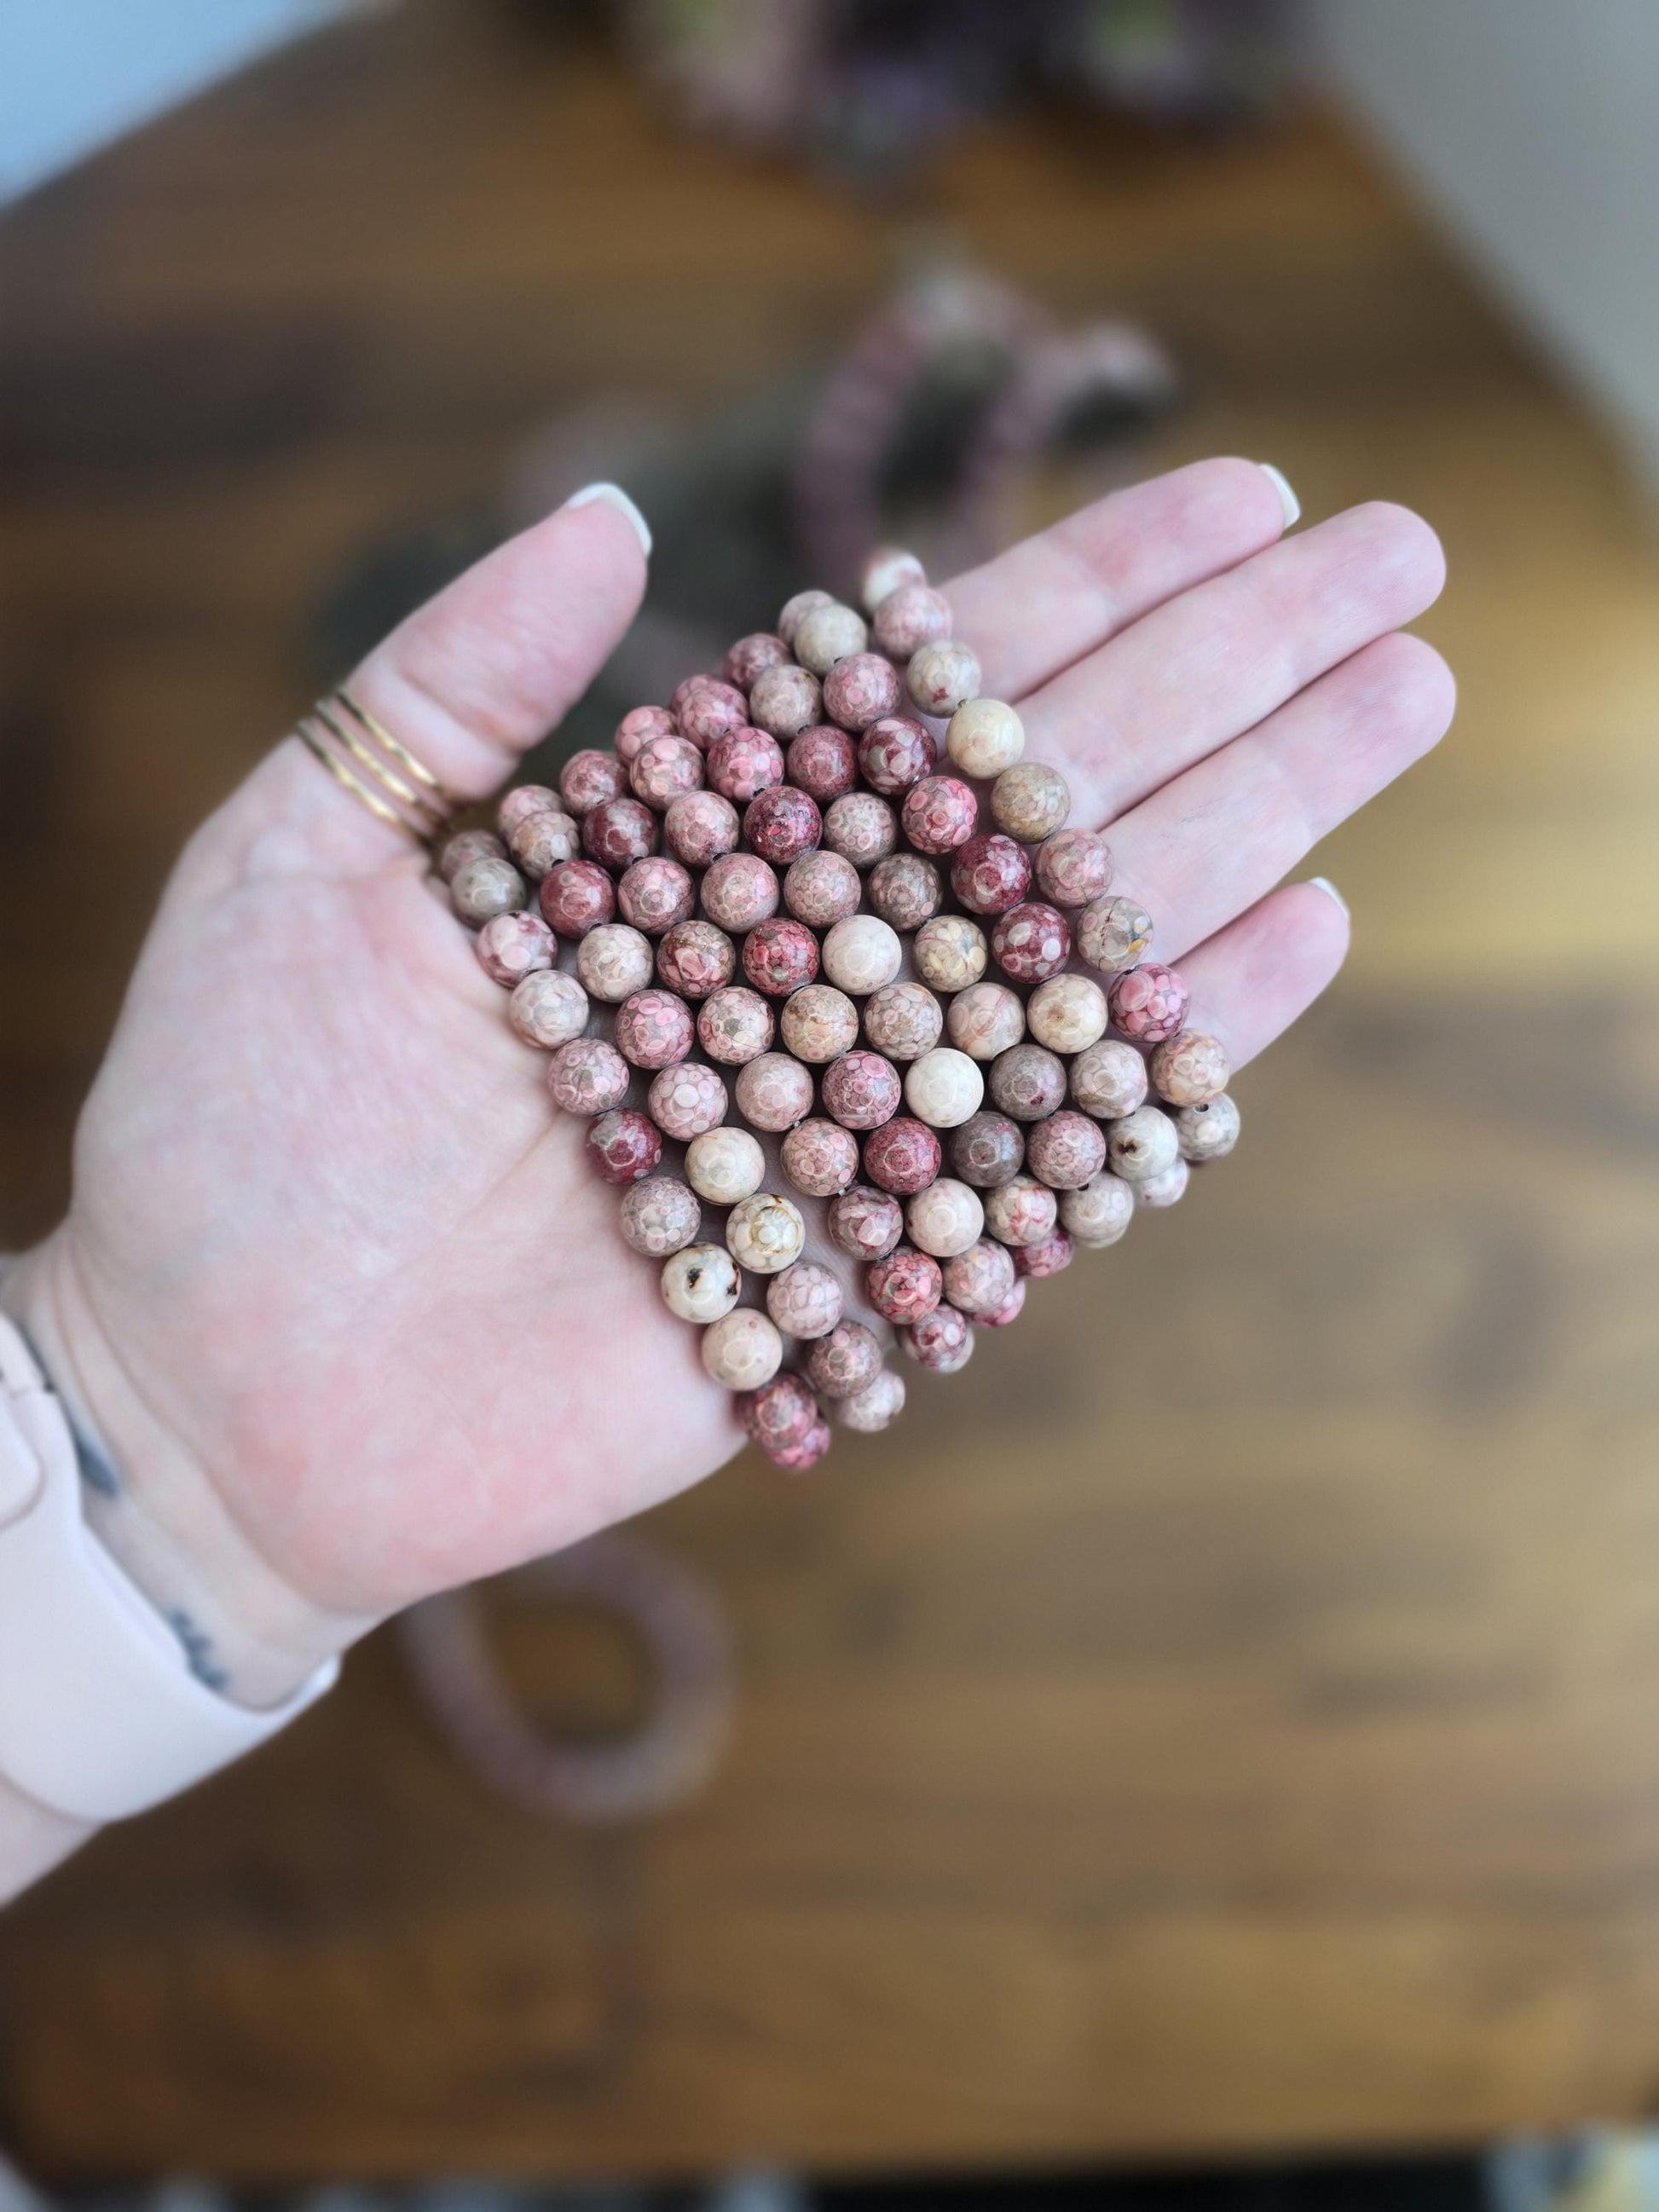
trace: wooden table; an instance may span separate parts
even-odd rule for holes
[[[1229,447],[1278,460],[1315,514],[1378,492],[1419,504],[1445,532],[1455,585],[1429,626],[1462,674],[1465,708],[1443,753],[1319,856],[1356,906],[1355,959],[1325,1010],[1243,1083],[1248,1150],[1191,1205],[1077,1271],[904,1427],[796,1487],[744,1462],[650,1524],[726,1595],[744,1657],[736,1745],[699,1802],[647,1830],[576,1838],[488,1801],[437,1742],[384,1638],[305,1726],[186,1801],[102,1839],[0,1927],[0,2136],[53,2179],[171,2166],[250,2178],[482,2170],[672,2172],[753,2158],[847,2168],[1457,2139],[1650,2108],[1659,2069],[1659,1128],[1658,564],[1611,454],[1352,143],[1316,118],[1265,140],[1203,146],[1005,124],[947,157],[928,214],[1066,314],[1130,311],[1159,330],[1191,380],[1148,465]],[[317,586],[374,531],[477,496],[549,401],[609,385],[703,406],[819,359],[888,271],[893,220],[665,132],[607,64],[486,8],[425,10],[314,41],[47,191],[0,224],[7,642],[0,688],[5,1232],[20,1241],[63,1203],[70,1125],[169,854],[302,696],[301,622]]]

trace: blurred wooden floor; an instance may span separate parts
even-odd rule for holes
[[[1429,627],[1462,677],[1464,710],[1443,754],[1320,855],[1357,909],[1354,963],[1326,1007],[1243,1085],[1249,1146],[1193,1203],[1076,1271],[903,1428],[792,1489],[744,1463],[651,1523],[729,1598],[744,1660],[738,1741],[706,1796],[654,1829],[583,1840],[488,1802],[437,1743],[385,1638],[301,1729],[187,1801],[103,1839],[0,1925],[0,2138],[53,2179],[166,2167],[234,2175],[685,2169],[742,2159],[863,2166],[1466,2138],[1659,2106],[1659,564],[1608,452],[1353,146],[1315,121],[1262,143],[1192,148],[1001,126],[946,161],[932,216],[1066,313],[1127,310],[1156,326],[1193,381],[1147,465],[1230,448],[1277,460],[1313,515],[1379,492],[1418,504],[1445,534],[1454,585]],[[301,635],[318,587],[374,532],[477,498],[549,406],[609,386],[711,404],[821,357],[890,273],[890,227],[797,180],[671,140],[607,68],[533,42],[513,12],[453,7],[326,38],[191,107],[0,223],[0,428],[3,1238],[40,1230],[64,1200],[70,1132],[162,872],[187,827],[286,723],[304,689]]]

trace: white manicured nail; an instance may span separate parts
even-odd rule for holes
[[[1285,515],[1285,526],[1288,529],[1296,524],[1301,514],[1300,502],[1285,476],[1276,466],[1267,464],[1257,464],[1270,480],[1279,495]]]
[[[1324,891],[1336,904],[1346,918],[1350,916],[1350,909],[1347,903],[1335,886],[1328,878],[1322,876],[1306,879],[1311,884]]]
[[[634,530],[645,555],[649,557],[653,549],[652,532],[642,514],[635,503],[620,486],[610,482],[598,482],[580,489],[564,503],[568,508],[577,508],[594,503],[602,503],[611,507],[623,515]]]

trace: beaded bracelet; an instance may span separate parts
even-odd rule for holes
[[[825,1200],[830,1241],[862,1268],[868,1304],[921,1366],[951,1373],[971,1357],[976,1328],[1012,1322],[1032,1281],[1066,1267],[1075,1247],[1115,1243],[1137,1209],[1176,1204],[1192,1170],[1231,1152],[1240,1127],[1220,1042],[1184,1025],[1189,992],[1175,970],[1147,959],[1153,924],[1135,899],[1112,892],[1112,856],[1100,835],[1066,824],[1071,796],[1057,769],[1024,757],[1024,729],[1012,706],[980,695],[981,667],[914,555],[884,548],[864,568],[865,617],[820,589],[796,593],[771,631],[739,638],[721,667],[621,718],[611,751],[581,750],[565,762],[557,787],[519,786],[501,801],[496,831],[463,830],[445,844],[439,869],[520,1037],[550,1054],[546,1080],[556,1107],[586,1117],[589,1158],[619,1190],[624,1241],[657,1263],[667,1306],[701,1329],[704,1369],[738,1396],[746,1432],[782,1468],[811,1467],[830,1443],[824,1401],[849,1429],[880,1430],[902,1408],[905,1389],[871,1328],[848,1316],[837,1274],[803,1255],[807,1225],[795,1199],[769,1188],[760,1133],[779,1139],[781,1177],[801,1199]],[[719,1242],[705,1233],[705,1207],[725,1212]]]

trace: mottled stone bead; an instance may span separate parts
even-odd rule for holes
[[[942,1159],[940,1140],[927,1123],[911,1115],[896,1115],[866,1138],[863,1156],[864,1172],[869,1182],[898,1196],[911,1196],[938,1178]]]
[[[864,1389],[853,1397],[836,1402],[834,1409],[837,1420],[845,1427],[858,1432],[874,1433],[885,1429],[903,1410],[906,1394],[902,1376],[884,1366]]]
[[[574,817],[556,809],[543,809],[529,814],[517,824],[508,842],[513,859],[526,878],[538,884],[555,866],[574,860],[580,851],[580,826]]]
[[[858,745],[858,764],[867,786],[885,797],[898,797],[935,769],[939,748],[932,733],[920,720],[907,715],[888,713],[866,728]]]
[[[671,709],[657,705],[642,705],[630,709],[619,719],[614,735],[614,750],[624,765],[630,766],[646,743],[656,737],[678,735],[678,724]]]
[[[702,867],[737,849],[741,833],[740,817],[734,805],[716,791],[704,790],[685,793],[671,803],[663,819],[663,842],[669,852],[686,865]]]
[[[863,732],[883,718],[893,716],[901,705],[902,691],[898,675],[890,661],[876,653],[855,652],[836,659],[823,679],[823,708],[830,720],[853,732]]]
[[[752,1194],[735,1206],[727,1219],[726,1236],[727,1249],[740,1267],[757,1274],[772,1275],[792,1265],[800,1255],[805,1239],[805,1221],[799,1209],[786,1196],[764,1191]]]
[[[621,869],[655,851],[659,835],[658,817],[643,803],[630,797],[619,797],[598,803],[582,817],[583,849],[590,861],[614,869]]]
[[[1176,1106],[1200,1104],[1218,1097],[1225,1091],[1232,1070],[1225,1052],[1218,1040],[1203,1032],[1184,1030],[1158,1043],[1151,1058],[1149,1070],[1152,1085],[1160,1097]]]
[[[1033,1176],[1056,1191],[1079,1188],[1100,1171],[1106,1157],[1106,1136],[1098,1122],[1073,1109],[1063,1109],[1032,1126],[1027,1139],[1027,1164]]]
[[[859,775],[857,747],[851,735],[832,724],[814,724],[792,738],[786,757],[787,781],[808,793],[822,806],[856,787]]]
[[[1067,1087],[1065,1064],[1049,1049],[1026,1040],[999,1055],[990,1065],[987,1085],[994,1106],[1021,1122],[1035,1122],[1054,1113],[1063,1103]]]
[[[777,1134],[793,1127],[811,1114],[814,1101],[813,1080],[807,1068],[787,1053],[767,1052],[744,1064],[736,1079],[736,1097],[738,1112],[753,1128]]]
[[[922,980],[938,992],[954,993],[966,988],[983,976],[988,957],[988,945],[984,931],[969,917],[947,913],[931,918],[917,931],[911,947],[917,970]]]
[[[590,1126],[586,1141],[588,1156],[605,1181],[619,1187],[633,1183],[653,1173],[661,1160],[662,1139],[655,1127],[644,1114],[622,1107],[600,1114]]]
[[[589,860],[574,860],[552,868],[538,889],[538,902],[544,919],[559,937],[579,938],[595,927],[611,921],[615,912],[615,881],[605,869]]]
[[[695,881],[679,861],[656,854],[635,862],[623,873],[617,886],[617,903],[625,920],[649,936],[657,936],[693,915],[696,896]]]
[[[836,602],[809,611],[797,623],[792,646],[798,663],[817,678],[823,678],[843,657],[863,654],[868,641],[867,624],[854,609]]]
[[[698,1003],[730,981],[737,970],[737,950],[729,935],[712,922],[686,919],[669,928],[657,945],[655,957],[657,978],[663,985],[690,1001]]]
[[[759,995],[742,986],[718,988],[700,1007],[697,1018],[698,1040],[710,1059],[732,1066],[744,1065],[770,1047],[775,1022],[771,1009]]]
[[[746,1436],[769,1455],[797,1446],[806,1437],[820,1418],[817,1400],[802,1377],[785,1370],[740,1401],[738,1409]]]
[[[815,801],[805,793],[784,783],[761,793],[744,811],[744,834],[748,845],[764,860],[777,866],[786,866],[817,846],[822,834],[822,816]]]
[[[817,678],[803,667],[791,665],[772,668],[763,672],[750,690],[748,717],[756,725],[785,743],[823,719],[821,690]]]
[[[704,755],[695,743],[678,734],[650,738],[640,750],[629,767],[629,784],[635,796],[643,803],[664,811],[675,798],[704,787]]]
[[[658,1070],[683,1060],[690,1050],[695,1031],[691,1010],[674,994],[654,986],[635,992],[618,1006],[613,1037],[618,1049],[632,1066],[645,1070]]]
[[[718,859],[707,869],[701,884],[701,900],[705,915],[718,926],[735,933],[744,933],[775,915],[781,896],[780,881],[775,871],[757,854],[734,851]]]
[[[900,1332],[900,1340],[909,1356],[925,1368],[943,1374],[957,1372],[968,1363],[974,1349],[974,1327],[968,1318],[950,1304],[943,1303],[913,1326]]]
[[[556,939],[544,921],[525,912],[499,914],[484,923],[474,943],[480,964],[492,981],[510,988],[528,974],[552,967],[557,953]]]
[[[911,851],[891,854],[872,868],[868,881],[868,896],[873,911],[901,933],[911,933],[938,912],[943,898],[943,884],[939,870],[932,860]]]
[[[1140,960],[1152,942],[1152,925],[1150,915],[1133,900],[1122,896],[1098,897],[1085,908],[1078,921],[1077,942],[1079,955],[1089,966],[1110,975],[1132,968]]]
[[[927,775],[911,787],[903,799],[901,818],[903,832],[915,849],[933,855],[954,851],[975,835],[979,805],[971,787],[958,778],[946,775]]]
[[[477,927],[501,915],[520,911],[526,906],[528,892],[523,878],[509,860],[484,855],[466,861],[450,880],[449,891],[453,913],[463,921]]]
[[[805,1361],[810,1379],[824,1397],[833,1401],[854,1396],[872,1382],[883,1365],[879,1342],[865,1325],[854,1320],[843,1320],[813,1344]]]
[[[939,1042],[943,1018],[939,1000],[921,983],[896,981],[879,988],[865,1003],[864,1024],[867,1042],[890,1059],[907,1063],[919,1059]]]
[[[838,1279],[830,1268],[816,1261],[799,1260],[772,1277],[766,1285],[767,1311],[781,1332],[799,1340],[812,1340],[826,1335],[840,1322],[843,1310],[843,1292]]]
[[[577,751],[564,763],[559,775],[559,792],[564,811],[580,818],[599,805],[623,797],[629,788],[627,767],[612,753],[589,749]]]
[[[951,1047],[938,1047],[920,1056],[908,1068],[904,1079],[904,1097],[911,1112],[931,1127],[946,1130],[960,1126],[979,1110],[984,1096],[984,1079],[979,1066],[970,1056]]]
[[[1019,1042],[1025,1033],[1025,1007],[1018,995],[1004,984],[981,981],[957,993],[950,1002],[945,1021],[952,1045],[976,1060],[989,1062]]]
[[[859,914],[840,920],[827,932],[823,946],[823,971],[838,988],[855,997],[865,997],[895,980],[902,963],[902,944],[891,927],[876,915]]]
[[[896,1070],[882,1054],[860,1048],[845,1054],[825,1070],[822,1083],[822,1103],[826,1114],[846,1128],[872,1130],[890,1118],[898,1110],[902,1089]]]
[[[780,1149],[784,1174],[793,1187],[807,1196],[831,1199],[850,1188],[859,1170],[859,1146],[854,1134],[826,1119],[813,1116],[785,1134]]]
[[[1134,1188],[1108,1170],[1096,1176],[1080,1188],[1066,1190],[1060,1194],[1059,1212],[1060,1224],[1077,1243],[1093,1248],[1103,1248],[1118,1241],[1125,1232],[1135,1210]]]
[[[714,1382],[732,1391],[754,1390],[770,1380],[778,1371],[783,1355],[783,1340],[769,1317],[752,1309],[739,1308],[711,1324],[702,1334],[700,1348],[704,1369]]]
[[[952,1305],[972,1319],[983,1319],[1001,1311],[1012,1296],[1018,1278],[1010,1249],[1000,1242],[981,1237],[968,1249],[945,1261],[943,1273],[944,1293]]]
[[[682,1319],[705,1326],[714,1323],[734,1310],[741,1288],[740,1273],[730,1253],[719,1245],[698,1243],[678,1249],[667,1258],[659,1277],[660,1292],[670,1310]]]
[[[1187,1191],[1191,1169],[1185,1158],[1178,1157],[1171,1165],[1159,1173],[1133,1186],[1137,1206],[1156,1209],[1166,1208],[1177,1203]]]
[[[818,971],[819,956],[817,939],[805,926],[788,917],[775,917],[757,924],[744,939],[741,957],[744,975],[754,988],[771,996],[783,997],[814,980]]]
[[[992,933],[992,952],[1000,968],[1017,981],[1036,983],[1060,972],[1071,957],[1072,934],[1069,923],[1060,910],[1041,902],[1027,902],[1012,908],[998,919]]]
[[[873,613],[898,589],[925,584],[926,570],[917,556],[904,548],[882,544],[867,556],[860,573],[860,595],[862,604]]]
[[[1181,1157],[1194,1164],[1219,1158],[1230,1154],[1237,1145],[1241,1127],[1239,1109],[1230,1095],[1224,1094],[1208,1101],[1182,1107],[1174,1117]]]
[[[924,642],[910,657],[906,669],[906,684],[910,698],[925,714],[948,718],[980,693],[982,678],[979,661],[969,647],[955,639],[941,638]]]
[[[1037,1242],[1018,1248],[1014,1255],[1015,1265],[1020,1275],[1026,1279],[1038,1279],[1057,1273],[1071,1264],[1074,1253],[1073,1239],[1064,1231],[1057,1228],[1048,1237]]]
[[[1026,1299],[1027,1285],[1024,1278],[1018,1278],[1010,1298],[995,1312],[980,1316],[976,1326],[985,1328],[1004,1328],[1018,1319],[1023,1310]]]
[[[985,1209],[977,1190],[953,1178],[940,1177],[908,1200],[905,1223],[911,1240],[920,1249],[944,1261],[964,1251],[984,1233]]]
[[[821,1413],[803,1437],[795,1444],[769,1449],[768,1455],[774,1465],[787,1472],[804,1472],[811,1468],[830,1449],[833,1438],[827,1419]]]
[[[776,739],[766,732],[747,724],[724,732],[710,747],[705,764],[708,783],[716,793],[739,806],[747,806],[762,793],[781,784],[785,775],[784,754]]]
[[[819,588],[810,588],[793,594],[784,605],[779,614],[776,626],[777,633],[793,650],[795,635],[800,621],[809,613],[836,604],[833,594]]]
[[[1147,1104],[1107,1125],[1108,1156],[1113,1170],[1125,1181],[1138,1183],[1148,1181],[1173,1166],[1180,1153],[1176,1122],[1158,1107]]]
[[[604,1003],[618,1005],[652,981],[654,964],[652,945],[639,930],[624,924],[602,924],[579,942],[575,957],[576,975],[590,995]]]
[[[960,1179],[980,1189],[991,1189],[1008,1183],[1021,1171],[1024,1158],[1024,1135],[1018,1124],[1003,1114],[982,1109],[951,1133],[949,1152],[953,1171]]]
[[[656,1173],[633,1184],[624,1193],[619,1206],[619,1223],[623,1238],[632,1250],[645,1257],[662,1259],[680,1250],[696,1240],[701,1225],[701,1206],[696,1195],[685,1183],[673,1176]]]
[[[829,848],[842,854],[858,869],[871,867],[892,852],[897,840],[897,819],[891,807],[877,794],[864,791],[852,791],[835,799],[824,814],[823,842]]]
[[[1030,861],[1023,848],[1010,837],[997,833],[975,836],[956,851],[951,866],[951,885],[960,902],[972,913],[997,916],[1022,902],[1032,884]]]
[[[1178,1034],[1184,1020],[1191,994],[1178,972],[1156,963],[1147,963],[1118,976],[1109,988],[1109,1000],[1111,1022],[1125,1036],[1144,1044],[1157,1044]]]
[[[765,669],[789,665],[793,657],[790,647],[777,633],[756,632],[738,639],[726,651],[722,669],[726,681],[746,692]]]
[[[789,865],[783,883],[783,901],[791,915],[815,929],[824,929],[857,911],[863,889],[857,872],[843,856],[823,848],[805,853]]]
[[[1062,829],[1045,839],[1035,854],[1035,869],[1038,889],[1052,903],[1065,909],[1090,906],[1101,899],[1110,884],[1113,864],[1109,848],[1097,834],[1081,829]]]
[[[684,1156],[686,1178],[698,1195],[714,1204],[731,1206],[760,1189],[765,1170],[764,1156],[757,1139],[750,1131],[725,1124],[691,1140]]]
[[[1069,1068],[1069,1085],[1073,1103],[1084,1111],[1103,1119],[1116,1120],[1133,1113],[1146,1098],[1148,1088],[1146,1061],[1133,1048],[1116,1039],[1104,1038],[1079,1053]]]
[[[514,988],[507,1002],[509,1019],[516,1033],[528,1042],[550,1048],[583,1033],[590,1012],[587,994],[576,977],[551,969],[527,974]]]
[[[946,750],[951,760],[963,773],[977,779],[995,778],[1014,765],[1023,756],[1025,740],[1023,721],[1013,708],[1006,702],[988,697],[972,697],[958,707],[951,715],[946,731]]]
[[[576,1036],[555,1048],[549,1063],[547,1079],[550,1096],[556,1107],[566,1112],[589,1116],[620,1105],[627,1096],[631,1073],[613,1044],[599,1037]]]
[[[1070,791],[1064,776],[1047,763],[1022,759],[997,775],[990,794],[991,813],[999,829],[1025,843],[1036,844],[1060,829],[1070,811]]]
[[[665,1136],[684,1143],[723,1123],[729,1105],[725,1084],[717,1071],[705,1063],[688,1060],[662,1069],[653,1078],[647,1097],[647,1111]]]
[[[859,1012],[847,994],[828,984],[808,984],[788,998],[781,1008],[779,1024],[782,1042],[797,1060],[814,1066],[825,1064],[839,1057],[858,1041]]]
[[[504,839],[487,829],[475,828],[458,831],[448,838],[440,851],[436,869],[442,881],[448,883],[469,863],[482,859],[505,860],[508,856]],[[550,803],[557,804],[553,794],[549,793]]]
[[[830,1201],[826,1210],[826,1226],[836,1248],[852,1258],[870,1261],[884,1256],[897,1245],[903,1230],[903,1212],[898,1200],[889,1194],[856,1183]]]
[[[733,684],[711,678],[683,701],[676,709],[680,733],[706,752],[723,735],[750,720],[744,692]]]
[[[919,581],[902,586],[889,594],[874,611],[872,629],[878,649],[898,661],[908,662],[922,646],[949,636],[952,623],[951,609],[944,594],[923,582]]]
[[[522,821],[538,811],[561,810],[559,793],[545,785],[526,784],[513,787],[502,797],[497,806],[496,823],[500,841],[507,841]],[[471,836],[489,834],[473,831],[461,834]]]
[[[936,1308],[943,1294],[943,1274],[937,1259],[908,1245],[901,1245],[890,1254],[869,1266],[865,1272],[865,1291],[871,1307],[895,1327],[910,1327]]]
[[[1030,1031],[1038,1042],[1065,1056],[1080,1053],[1104,1036],[1109,1010],[1105,993],[1091,978],[1063,973],[1042,982],[1032,992],[1026,1011]]]
[[[1017,1249],[1040,1241],[1052,1233],[1058,1218],[1058,1202],[1055,1192],[1024,1172],[1006,1182],[989,1189],[984,1200],[985,1226],[995,1239]]]

